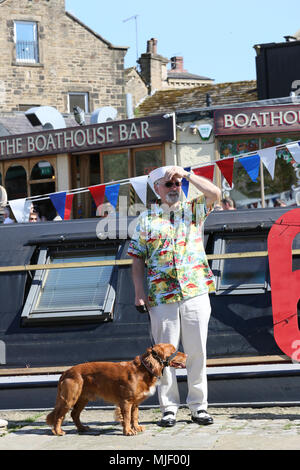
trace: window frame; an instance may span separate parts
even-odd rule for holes
[[[39,59],[40,53],[39,49],[38,32],[38,23],[35,21],[18,20],[14,20],[14,34],[15,50],[16,62],[19,64],[39,64],[40,62],[40,57]],[[36,48],[34,54],[34,58],[30,59],[26,58],[23,59],[19,57],[18,58],[17,47],[18,42],[26,42],[18,40],[17,33],[17,25],[24,25],[24,24],[28,25],[32,25],[32,29],[33,33],[34,41],[32,41],[36,43]]]
[[[98,307],[88,307],[64,309],[64,308],[57,309],[54,313],[50,311],[42,313],[35,309],[43,283],[47,274],[48,269],[36,270],[32,278],[31,284],[23,309],[21,316],[22,325],[26,326],[34,324],[53,324],[58,325],[62,323],[74,324],[78,322],[105,322],[113,320],[113,311],[116,297],[117,275],[117,266],[115,265],[112,270],[109,282],[106,289],[103,305]],[[115,249],[115,260],[118,259],[121,251],[121,245],[111,244],[106,244],[98,245],[94,244],[87,246],[80,246],[76,245],[58,248],[46,246],[40,247],[37,264],[50,264],[53,253],[70,253],[70,255],[77,253],[83,253],[90,254],[91,252],[98,253],[111,249]],[[85,268],[76,268],[80,270]]]
[[[213,259],[211,265],[212,270],[214,274],[216,282],[216,295],[225,295],[256,294],[265,294],[266,292],[271,290],[268,262],[267,256],[265,257],[265,270],[264,281],[260,282],[251,282],[238,285],[228,285],[222,284],[222,273],[226,259]],[[221,255],[226,254],[226,241],[240,238],[242,235],[251,245],[251,240],[256,239],[265,240],[267,245],[267,234],[244,234],[238,233],[236,234],[216,234],[213,243],[213,251],[214,255]],[[254,249],[249,249],[244,252],[259,251]],[[241,258],[238,260],[242,263],[245,258]]]
[[[79,96],[83,96],[84,100],[85,106],[83,110],[85,113],[89,113],[89,93],[87,92],[77,92],[69,91],[67,97],[68,95],[68,112],[72,114],[73,113],[73,109],[71,109],[70,104],[70,96],[73,95]]]

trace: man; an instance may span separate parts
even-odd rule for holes
[[[149,309],[153,339],[156,343],[163,342],[172,343],[177,349],[181,340],[187,357],[187,368],[188,390],[187,403],[190,409],[193,421],[199,424],[212,424],[213,419],[207,412],[206,342],[209,318],[211,310],[208,293],[215,290],[213,275],[209,267],[203,245],[202,236],[203,224],[207,214],[207,208],[220,198],[220,191],[211,181],[188,172],[177,166],[165,166],[152,171],[149,176],[161,201],[161,205],[154,205],[140,216],[127,253],[133,257],[133,266],[132,271],[135,290],[135,306],[146,305]],[[161,425],[167,427],[176,425],[176,413],[180,402],[175,368],[166,368],[158,390],[161,409],[163,413]],[[193,201],[180,202],[182,178],[186,178],[201,194]],[[146,297],[143,283],[145,262],[147,266],[148,290],[148,300]]]

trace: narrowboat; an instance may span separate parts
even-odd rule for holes
[[[51,408],[55,402],[57,382],[63,370],[75,364],[91,361],[118,361],[129,360],[142,353],[151,345],[151,339],[148,315],[139,313],[134,307],[134,291],[131,276],[131,259],[126,253],[136,219],[132,217],[127,219],[117,218],[111,226],[102,219],[88,219],[0,225],[0,409],[38,409]],[[243,209],[211,212],[205,223],[204,241],[210,264],[216,278],[216,292],[211,295],[212,312],[207,343],[209,403],[214,406],[293,404],[300,404],[300,368],[296,354],[291,358],[274,337],[274,315],[268,253],[268,236],[271,229],[291,209],[290,207],[259,209]],[[299,269],[300,235],[295,237],[291,245],[293,270]],[[186,370],[179,370],[178,375],[182,404],[186,402]],[[143,402],[145,406],[158,405],[157,394]],[[281,296],[289,296],[289,290],[282,278],[284,289]],[[107,406],[99,400],[90,406]]]

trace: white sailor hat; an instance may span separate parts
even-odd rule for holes
[[[169,169],[173,168],[173,166],[163,166],[165,167],[161,167],[157,168],[149,173],[149,177],[151,181],[152,185],[153,184],[158,180],[164,177],[166,173]]]

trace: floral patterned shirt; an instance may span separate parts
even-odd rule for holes
[[[147,266],[148,292],[150,306],[154,306],[167,303],[176,302],[208,292],[213,292],[215,288],[215,280],[208,263],[203,244],[203,224],[207,215],[207,211],[204,196],[202,195],[191,201],[181,202],[175,212],[165,211],[161,206],[156,204],[139,216],[134,234],[129,245],[128,255],[144,259]]]

